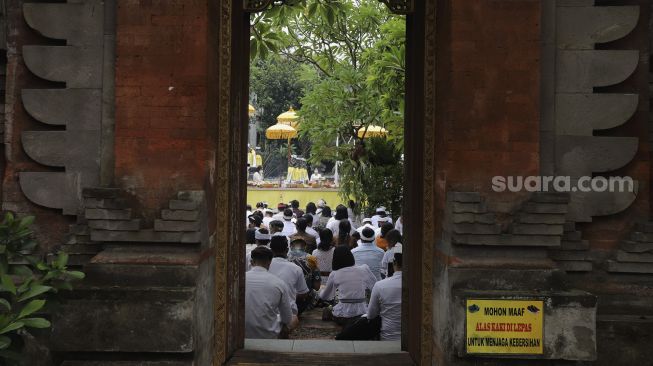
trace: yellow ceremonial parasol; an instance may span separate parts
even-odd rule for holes
[[[357,134],[359,138],[366,138],[383,137],[387,136],[388,133],[386,129],[380,126],[372,125],[368,125],[370,126],[364,126],[359,129]]]
[[[277,117],[277,121],[279,125],[280,124],[288,125],[294,128],[297,128],[299,121],[300,118],[292,107],[291,106],[289,110],[288,111],[281,114]]]
[[[291,160],[291,149],[290,147],[291,143],[291,139],[297,137],[297,130],[291,126],[283,124],[278,123],[266,129],[266,138],[279,140],[282,139],[288,139],[288,161],[289,167]]]
[[[256,112],[255,108],[250,104],[248,106],[248,115],[251,116],[255,114]]]

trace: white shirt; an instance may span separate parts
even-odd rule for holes
[[[385,252],[383,259],[381,263],[381,272],[382,274],[387,276],[388,269],[388,265],[394,262],[394,247],[392,247]]]
[[[335,248],[331,247],[328,251],[323,251],[319,249],[315,249],[311,254],[317,258],[318,267],[320,272],[332,272],[332,265],[333,255]]]
[[[372,319],[381,316],[382,325],[381,328],[381,340],[400,340],[401,336],[401,311],[402,289],[402,271],[396,271],[393,276],[378,282],[373,287],[367,312],[367,318]]]
[[[403,227],[402,216],[401,218],[400,216],[395,224],[395,229],[399,231],[402,236],[403,234]]]
[[[290,296],[292,300],[292,309],[295,314],[297,312],[296,301],[296,296],[299,294],[304,294],[309,292],[302,270],[300,267],[284,258],[274,257],[268,271],[281,279],[288,287]]]
[[[246,272],[251,270],[252,266],[251,265],[251,251],[260,245],[256,244],[247,244],[246,247]],[[268,245],[263,246],[269,249],[269,245]]]
[[[263,177],[261,173],[257,172],[256,171],[253,175],[253,181],[256,182],[263,182]]]
[[[262,220],[262,225],[269,229],[269,226],[272,221],[274,221],[274,219],[273,217],[269,217],[265,216]]]
[[[319,295],[323,300],[332,300],[337,294],[339,302],[333,308],[332,312],[334,316],[348,318],[364,314],[367,310],[366,303],[366,295],[365,291],[372,289],[377,279],[367,266],[355,266],[347,267],[331,272],[327,280],[326,285]]]
[[[334,238],[337,238],[339,233],[339,228],[340,220],[336,220],[333,216],[332,218],[330,218],[326,226],[326,228],[331,230],[333,234]],[[353,223],[350,218],[349,220],[352,228],[350,234],[352,234],[355,232],[354,228]]]
[[[382,280],[381,273],[381,263],[383,259],[385,253],[382,249],[378,247],[373,243],[367,243],[359,242],[359,245],[355,248],[351,250],[354,257],[357,265],[362,265],[364,264],[368,266],[370,270],[378,280]]]
[[[307,227],[305,231],[308,234],[314,236],[316,240],[316,244],[318,244],[319,245],[321,241],[319,235],[316,230],[311,227]]]
[[[296,233],[296,225],[290,220],[283,220],[284,226],[283,231],[282,229],[282,234],[288,237]]]
[[[262,267],[256,266],[246,273],[245,314],[245,338],[254,338],[277,339],[283,324],[290,324],[293,316],[287,286],[278,278],[270,273]]]
[[[372,222],[372,225],[375,227],[379,227],[379,219],[381,219],[381,216],[379,215],[375,215],[371,218]],[[390,216],[386,216],[386,218],[384,219],[388,220],[386,221],[392,224],[393,222],[392,218]]]

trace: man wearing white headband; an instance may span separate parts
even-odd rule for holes
[[[381,263],[385,252],[374,244],[375,234],[373,229],[369,227],[365,227],[360,232],[361,239],[358,246],[351,251],[355,259],[356,265],[367,265],[378,281],[381,279]]]
[[[382,322],[380,337],[382,341],[389,340],[401,340],[401,310],[402,288],[402,257],[403,251],[401,243],[394,246],[394,257],[393,261],[394,273],[391,277],[380,281],[375,284],[372,290],[367,312],[367,316],[370,320],[380,316]]]
[[[269,248],[269,244],[271,237],[268,230],[264,228],[256,230],[255,235],[256,245],[249,248],[249,244],[248,246],[246,256],[246,271],[249,271],[251,268],[251,251],[257,247],[265,247]]]
[[[376,228],[380,227],[382,224],[386,222],[393,223],[393,222],[392,218],[388,215],[387,216],[386,208],[382,206],[376,209],[376,214],[371,218],[372,222],[372,225]]]

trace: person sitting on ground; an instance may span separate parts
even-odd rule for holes
[[[379,220],[383,222],[388,222],[392,223],[392,218],[389,217],[386,211],[385,207],[382,206],[376,209],[376,213],[372,218],[372,225],[375,227],[380,227]]]
[[[285,209],[288,208],[286,204],[284,203],[279,203],[277,206],[277,213],[272,217],[277,220],[283,220],[284,214]]]
[[[288,286],[293,303],[292,302],[293,313],[298,314],[298,305],[303,305],[309,293],[302,269],[295,264],[287,260],[288,246],[287,237],[280,235],[271,237],[270,248],[274,254],[269,271],[278,277]]]
[[[318,215],[318,220],[314,225],[314,227],[318,230],[325,229],[332,216],[331,208],[328,206],[324,206],[319,216]]]
[[[389,249],[385,253],[383,259],[381,263],[381,272],[384,277],[388,277],[392,276],[394,270],[392,265],[394,258],[394,247],[402,242],[402,237],[398,230],[394,229],[389,231],[386,235],[386,240],[388,241]]]
[[[253,172],[253,177],[252,179],[254,183],[261,183],[264,181],[261,167],[259,166],[260,167],[256,167],[254,173]]]
[[[253,214],[249,216],[248,217],[248,227],[246,233],[246,244],[255,244],[255,234],[256,232],[260,227],[262,223],[262,219],[259,215]]]
[[[372,319],[381,316],[381,327],[380,338],[382,341],[397,340],[401,340],[401,314],[402,292],[402,244],[397,244],[394,248],[394,256],[393,260],[394,274],[390,277],[380,281],[375,284],[372,290],[367,311],[367,318]]]
[[[356,265],[367,265],[378,281],[382,279],[381,272],[381,265],[384,255],[384,251],[376,246],[374,243],[375,232],[371,228],[367,227],[360,231],[361,239],[357,248],[352,249],[352,253],[355,259]]]
[[[284,227],[284,225],[283,221],[277,220],[273,220],[272,222],[271,220],[269,227],[269,231],[271,236],[274,236],[278,234],[283,236],[282,232]]]
[[[330,229],[333,233],[337,238],[339,234],[339,225],[340,221],[344,220],[348,220],[350,223],[350,227],[354,225],[349,217],[347,208],[343,205],[338,205],[336,208],[336,212],[335,216],[331,218],[327,224],[326,228]]]
[[[316,241],[316,247],[309,250],[311,250],[311,251],[315,249],[320,242],[320,240],[319,233],[312,227],[313,225],[313,217],[310,215],[304,215],[303,218],[306,219],[307,223],[306,233],[315,237]]]
[[[246,254],[246,271],[249,271],[251,268],[251,251],[257,247],[264,247],[269,248],[269,245],[271,236],[266,228],[261,228],[256,231],[255,235],[256,247],[251,248]]]
[[[318,301],[318,297],[317,292],[322,285],[320,272],[317,266],[317,260],[306,252],[306,243],[303,238],[300,237],[292,240],[290,244],[290,253],[288,256],[288,261],[298,266],[302,270],[309,292],[303,299],[302,301],[298,300],[297,302],[298,312],[300,314],[307,310],[314,308]]]
[[[339,221],[338,229],[339,227],[338,233],[334,232],[334,234],[337,238],[337,246],[346,246],[351,249],[351,224],[349,220],[345,219]]]
[[[273,215],[273,211],[267,208],[265,208],[263,212],[264,214],[264,216],[262,220],[262,226],[268,228],[269,230],[270,226],[270,222],[271,222],[274,220]]]
[[[249,225],[249,221],[248,219],[249,217],[252,213],[252,206],[248,204],[247,206],[246,204],[246,226]]]
[[[366,291],[373,288],[376,278],[366,265],[360,266],[355,265],[355,260],[350,250],[347,246],[339,246],[334,249],[332,267],[333,271],[329,275],[326,285],[319,295],[322,300],[329,301],[334,299],[337,293],[338,295],[337,304],[331,308],[325,308],[323,315],[323,320],[333,320],[340,325],[344,325],[363,314],[367,311],[366,300]]]
[[[298,218],[302,217],[304,215],[304,211],[303,211],[299,208],[300,204],[299,201],[295,200],[292,200],[290,203],[291,208],[295,217]]]
[[[310,253],[316,248],[317,248],[317,244],[316,237],[312,235],[307,233],[308,221],[307,217],[304,217],[297,219],[296,226],[296,232],[288,237],[291,242],[296,239],[303,239],[306,244],[307,252]]]
[[[329,229],[325,229],[320,232],[320,242],[317,248],[311,254],[317,258],[318,267],[320,271],[322,276],[328,276],[332,270],[332,264],[334,249],[335,249],[333,241],[333,233]]]
[[[292,312],[288,288],[283,281],[268,271],[274,254],[267,247],[257,247],[252,251],[251,262],[252,269],[246,273],[245,296],[245,338],[272,339],[279,338],[284,328],[291,329],[297,325],[297,319]]]
[[[388,232],[394,229],[394,226],[390,223],[384,223],[381,227],[376,233],[377,237],[376,238],[376,245],[384,251],[388,249],[388,242],[386,236]]]
[[[293,216],[293,214],[292,209],[288,208],[284,210],[283,220],[284,226],[282,233],[288,237],[289,237],[295,233],[296,233],[296,227],[295,223],[292,222]]]
[[[313,224],[316,224],[318,220],[319,216],[317,214],[317,207],[314,202],[309,202],[306,207],[305,212],[305,216],[311,216]],[[311,227],[313,226],[312,224]]]

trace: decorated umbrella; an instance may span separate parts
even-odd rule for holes
[[[290,145],[291,143],[291,139],[297,137],[297,131],[294,127],[284,124],[278,123],[266,129],[266,138],[274,140],[279,140],[288,139],[288,163],[290,168],[291,156],[291,150]]]
[[[386,129],[380,126],[374,125],[370,125],[368,126],[362,127],[359,129],[357,134],[359,138],[366,138],[383,137],[387,136],[388,133]]]
[[[299,120],[300,118],[292,107],[288,110],[288,111],[281,114],[277,117],[277,122],[280,124],[288,125],[294,128],[298,128]]]
[[[256,111],[254,107],[250,104],[248,106],[248,114],[250,117],[256,113]]]

